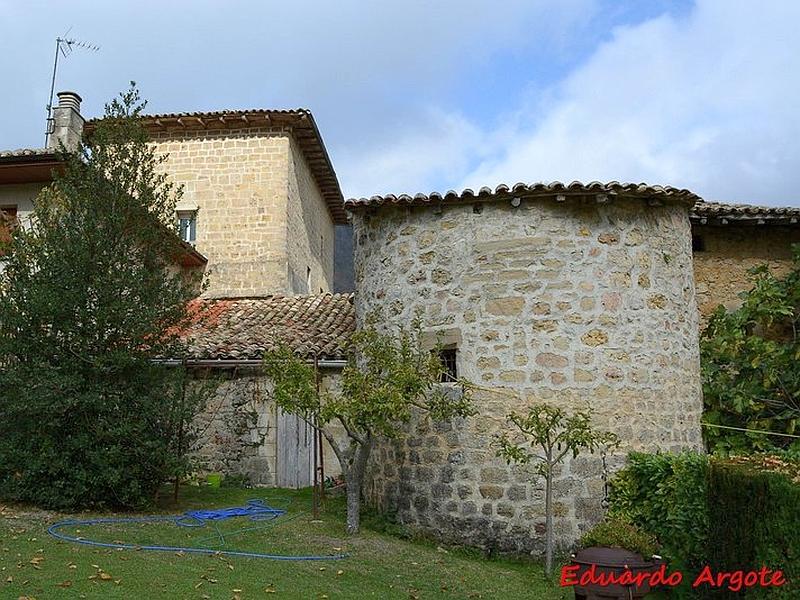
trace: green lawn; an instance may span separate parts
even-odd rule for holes
[[[345,560],[317,562],[288,562],[247,558],[99,548],[61,542],[50,537],[45,529],[53,520],[67,517],[12,506],[0,510],[0,598],[140,598],[200,599],[301,598],[455,598],[550,599],[571,598],[571,592],[546,579],[539,564],[502,560],[487,560],[456,549],[447,551],[432,544],[408,541],[365,527],[361,535],[351,538],[345,536],[342,500],[332,500],[318,522],[312,519],[309,492],[267,489],[205,488],[185,487],[179,506],[164,505],[158,511],[171,515],[189,509],[242,505],[249,498],[264,498],[269,504],[288,508],[288,513],[272,526],[232,535],[239,529],[263,525],[236,518],[219,524],[227,549],[282,554],[311,554],[350,553]],[[213,528],[179,528],[170,523],[75,527],[64,532],[109,542],[187,546],[218,543],[219,537]],[[75,518],[91,518],[87,515],[68,515]]]

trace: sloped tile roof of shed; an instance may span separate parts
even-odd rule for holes
[[[349,210],[386,205],[431,205],[441,203],[450,203],[501,200],[518,196],[524,197],[561,195],[568,196],[603,195],[612,196],[640,197],[644,199],[656,199],[673,200],[693,204],[701,198],[687,189],[680,189],[668,186],[612,182],[605,183],[597,182],[582,183],[577,181],[567,184],[558,181],[549,183],[518,183],[512,186],[502,184],[493,189],[484,186],[476,192],[469,188],[459,192],[451,190],[443,194],[435,191],[429,194],[373,196],[369,198],[350,198],[345,203],[345,208]]]
[[[697,202],[690,212],[690,216],[693,222],[716,221],[723,219],[734,221],[756,221],[784,223],[800,223],[800,207],[774,207],[743,204],[732,204],[713,202]]]
[[[329,294],[307,296],[270,296],[261,298],[198,300],[191,307],[197,318],[184,334],[189,343],[190,357],[194,359],[247,360],[259,360],[266,351],[274,349],[281,343],[286,344],[299,355],[306,357],[318,356],[327,359],[344,358],[344,346],[355,328],[355,314],[352,294]]]

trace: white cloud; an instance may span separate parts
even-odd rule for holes
[[[253,0],[161,2],[142,0],[103,5],[87,0],[60,5],[32,0],[24,4],[0,0],[0,15],[11,25],[0,39],[0,79],[17,86],[0,98],[0,148],[41,144],[54,36],[74,24],[73,34],[104,46],[99,54],[77,53],[63,61],[57,88],[73,88],[83,95],[86,114],[98,115],[104,102],[135,78],[154,111],[208,110],[225,108],[306,106],[313,109],[347,196],[424,191],[520,181],[590,179],[644,181],[689,187],[708,198],[732,201],[800,204],[794,192],[800,170],[800,69],[799,2],[792,0],[701,0],[690,10],[643,21],[641,13],[669,3],[609,2],[602,0],[453,0],[389,2],[299,0],[291,4]],[[608,32],[608,23],[637,23]]]
[[[800,114],[797,99],[800,94],[800,38],[794,34],[800,14],[800,2],[730,2],[723,0],[701,0],[686,18],[660,17],[633,27],[620,28],[588,60],[546,95],[535,97],[507,120],[512,124],[491,155],[462,179],[464,186],[493,185],[500,182],[566,180],[608,180],[643,181],[689,187],[707,199],[772,204],[800,204],[796,190],[800,173]]]
[[[367,196],[375,194],[406,193],[412,194],[422,191],[434,191],[426,188],[432,181],[457,181],[470,166],[470,160],[480,148],[483,134],[476,126],[462,117],[431,109],[415,116],[413,126],[394,133],[393,139],[380,142],[381,150],[364,152],[359,147],[339,153],[338,160],[347,167],[340,171],[340,181],[344,190],[351,196]]]

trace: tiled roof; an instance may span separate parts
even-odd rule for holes
[[[44,156],[51,157],[56,155],[55,150],[47,148],[21,148],[23,149],[7,150],[0,150],[0,159],[9,159],[31,157],[39,157]]]
[[[259,360],[266,351],[276,348],[279,343],[284,343],[301,356],[334,359],[344,357],[344,345],[355,328],[355,314],[352,294],[327,294],[288,297],[272,296],[257,298],[209,300],[196,300],[192,308],[197,320],[185,331],[184,336],[188,341],[191,358],[201,360]]]
[[[263,126],[284,126],[291,129],[292,134],[302,151],[317,184],[328,206],[335,224],[346,224],[347,220],[343,207],[343,195],[336,174],[320,133],[312,114],[309,110],[301,108],[288,110],[266,109],[234,110],[225,110],[206,112],[192,112],[166,113],[142,116],[143,124],[153,132],[172,130],[192,131],[218,129],[238,129]],[[85,124],[84,132],[90,133],[99,119],[92,119]]]
[[[730,221],[749,221],[764,224],[769,222],[795,224],[800,220],[800,207],[774,207],[739,204],[729,204],[713,202],[697,202],[690,212],[690,216],[693,222],[706,223],[720,223]]]
[[[564,200],[568,197],[581,196],[594,196],[601,201],[616,196],[632,197],[653,200],[672,200],[693,204],[699,200],[699,196],[688,190],[675,188],[668,186],[653,186],[642,183],[638,184],[613,182],[604,183],[598,182],[582,183],[577,181],[567,184],[559,182],[526,184],[518,183],[512,186],[502,184],[493,189],[484,186],[476,192],[471,189],[466,189],[459,193],[452,190],[443,194],[435,192],[429,194],[373,196],[369,198],[351,198],[344,203],[347,210],[386,205],[422,205],[437,204],[441,202],[451,203],[500,200],[518,197],[549,196],[555,195],[557,200]]]

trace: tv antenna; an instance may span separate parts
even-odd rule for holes
[[[96,52],[100,50],[100,46],[85,41],[81,41],[74,38],[68,37],[72,28],[70,27],[63,36],[56,38],[56,44],[49,99],[47,107],[47,124],[45,142],[45,147],[47,147],[49,141],[49,137],[53,129],[52,107],[59,57],[60,54],[65,58],[72,53],[74,49],[81,49]]]

